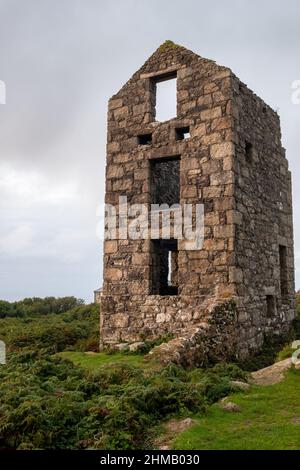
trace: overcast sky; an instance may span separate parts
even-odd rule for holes
[[[0,0],[0,80],[5,81],[7,92],[6,105],[0,104],[0,298],[10,300],[20,299],[26,296],[73,295],[91,301],[93,290],[101,285],[101,241],[96,237],[97,205],[103,203],[107,101],[144,62],[161,43],[169,39],[221,64],[228,66],[252,89],[280,113],[283,139],[293,176],[294,193],[295,248],[298,287],[300,287],[300,187],[296,182],[299,174],[300,122],[300,105],[291,104],[291,83],[300,78],[300,1],[290,0],[286,2],[270,0],[248,1],[148,0]]]

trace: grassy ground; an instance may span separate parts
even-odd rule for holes
[[[133,354],[115,353],[111,354],[103,353],[76,352],[70,351],[65,351],[58,354],[61,358],[67,359],[71,361],[77,366],[82,367],[91,371],[96,371],[103,366],[113,365],[118,364],[123,364],[135,366],[135,367],[145,369],[152,369],[157,366],[154,362],[145,361],[143,356],[139,354]]]
[[[145,361],[141,354],[109,353],[98,353],[99,335],[99,307],[95,305],[82,305],[80,301],[68,299],[27,299],[15,305],[0,301],[0,338],[7,344],[7,364],[0,368],[0,396],[1,408],[0,447],[4,449],[106,449],[113,450],[151,448],[159,444],[154,441],[165,428],[165,423],[173,422],[166,437],[166,446],[176,437],[173,448],[194,449],[300,449],[300,401],[298,396],[300,373],[289,371],[284,383],[265,388],[253,387],[246,393],[232,395],[230,399],[240,405],[241,413],[225,413],[216,403],[233,392],[232,380],[246,380],[245,370],[253,370],[253,362],[243,370],[232,364],[218,364],[211,368],[187,370],[175,365],[163,366],[152,361]],[[259,355],[255,360],[258,369],[274,360],[276,352],[274,348]],[[186,417],[195,417],[196,425],[183,433],[190,421]],[[288,346],[281,353],[280,359],[292,355]],[[299,326],[294,338],[300,338],[300,319]],[[186,422],[185,426],[178,426],[182,422]]]
[[[214,449],[219,450],[279,450],[283,449],[290,450],[300,450],[300,402],[299,398],[300,380],[300,371],[292,370],[287,373],[284,381],[278,384],[265,387],[252,386],[248,392],[231,395],[229,399],[241,407],[241,412],[231,413],[222,410],[218,403],[211,406],[205,416],[195,417],[198,423],[194,426],[180,435],[173,443],[173,449],[202,450]]]
[[[178,435],[171,448],[176,449],[199,450],[222,449],[239,450],[259,450],[266,449],[270,450],[283,449],[298,450],[300,446],[300,402],[299,398],[300,380],[300,372],[292,370],[287,373],[284,381],[278,384],[266,387],[252,386],[249,391],[230,395],[229,399],[240,406],[242,412],[234,413],[224,412],[218,403],[209,407],[205,415],[192,416],[198,424]],[[126,364],[145,370],[152,370],[159,365],[144,360],[142,355],[118,353],[111,354],[101,353],[90,353],[65,351],[57,355],[72,361],[75,365],[95,372],[105,366],[120,364]]]

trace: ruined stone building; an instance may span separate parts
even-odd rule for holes
[[[97,288],[99,289],[94,290],[94,303],[100,304],[101,302],[102,288]]]
[[[287,333],[294,315],[294,273],[291,177],[281,140],[279,116],[229,70],[167,40],[109,101],[106,179],[106,203],[117,206],[120,196],[127,196],[128,204],[177,203],[204,204],[204,243],[202,249],[186,250],[182,239],[133,239],[117,236],[104,242],[104,282],[101,300],[101,348],[119,343],[131,343],[171,335],[170,341],[159,348],[161,353],[178,362],[202,364],[207,356],[215,358],[243,357],[261,347],[266,336]],[[156,119],[157,89],[167,80],[176,80],[177,113],[170,120],[160,122]]]

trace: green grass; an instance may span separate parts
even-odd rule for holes
[[[279,361],[281,361],[285,359],[290,358],[295,351],[297,349],[293,348],[291,343],[287,345],[278,353],[278,354],[276,358],[276,362]]]
[[[300,450],[300,401],[299,397],[300,383],[300,373],[294,369],[287,373],[284,381],[275,385],[264,387],[252,386],[250,390],[244,393],[237,393],[230,396],[230,400],[242,407],[240,413],[232,413],[222,410],[218,402],[210,407],[207,414],[203,417],[196,416],[197,424],[177,437],[173,444],[173,449],[188,450],[267,450]]]
[[[145,361],[143,356],[139,354],[130,354],[118,353],[108,354],[103,352],[91,354],[83,352],[65,351],[57,354],[63,358],[71,361],[77,366],[87,369],[91,371],[95,371],[99,370],[103,366],[121,364],[131,365],[138,368],[145,369],[152,369],[156,366],[159,366],[155,363],[150,361]]]

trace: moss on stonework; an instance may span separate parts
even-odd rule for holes
[[[234,299],[232,299],[228,301],[215,307],[212,312],[211,317],[208,322],[209,324],[214,325],[220,324],[223,325],[225,320],[225,324],[232,323],[237,317],[237,308],[236,303]]]
[[[165,49],[174,48],[172,49],[180,48],[181,46],[177,44],[170,40],[166,40],[164,43],[159,46],[158,50],[160,51],[164,51]]]

